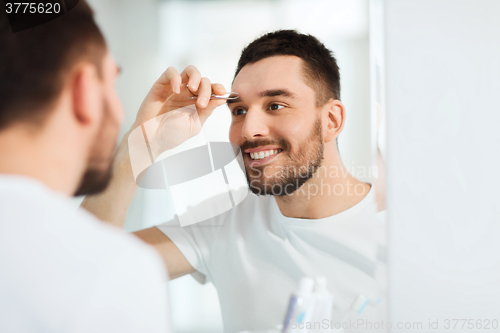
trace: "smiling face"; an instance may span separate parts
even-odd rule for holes
[[[322,162],[324,149],[321,108],[316,106],[316,95],[305,79],[302,59],[294,56],[274,56],[244,66],[234,80],[232,91],[237,92],[241,98],[227,103],[232,113],[232,123],[230,129],[230,141],[240,146],[244,159],[248,183],[251,190],[256,194],[281,196],[291,194],[312,177]]]

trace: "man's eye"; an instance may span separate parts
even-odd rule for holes
[[[274,104],[270,104],[268,108],[269,110],[274,111],[284,108],[284,106],[283,105],[272,103]]]
[[[246,114],[247,111],[245,109],[239,108],[235,108],[232,112],[233,115],[235,116],[239,115]]]

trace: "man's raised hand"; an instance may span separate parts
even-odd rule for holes
[[[226,93],[224,86],[216,83],[212,84],[208,78],[200,76],[201,74],[195,66],[189,65],[180,75],[174,67],[169,67],[154,84],[140,107],[135,123],[133,127],[136,127],[155,117],[180,108],[192,105],[196,107],[200,122],[202,126],[206,120],[215,108],[225,103],[225,100],[210,100],[211,94],[222,95]],[[197,99],[188,99],[193,96],[197,96]]]

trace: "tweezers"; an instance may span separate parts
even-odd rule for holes
[[[219,95],[213,94],[211,95],[210,100],[220,100],[222,99],[227,100],[234,100],[238,98],[239,98],[239,94],[234,92],[230,92],[223,95]],[[193,97],[189,97],[189,99],[196,99],[199,97],[197,96],[191,96]]]

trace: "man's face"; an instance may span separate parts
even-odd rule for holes
[[[119,129],[123,119],[123,108],[116,91],[115,84],[116,79],[119,73],[119,69],[111,56],[108,52],[103,60],[101,85],[102,111],[102,118],[93,142],[89,156],[87,167],[78,190],[75,195],[95,194],[104,190],[108,184],[111,178],[112,159],[114,150],[116,146]]]
[[[232,91],[237,92],[241,98],[228,104],[232,114],[232,122],[229,136],[231,142],[240,146],[243,155],[249,188],[256,194],[281,196],[291,194],[310,178],[322,163],[324,146],[320,111],[315,104],[315,91],[305,83],[303,72],[303,60],[294,56],[275,56],[244,66],[234,80]]]

